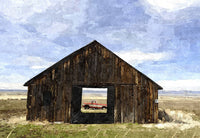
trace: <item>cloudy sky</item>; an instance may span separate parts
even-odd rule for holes
[[[121,1],[115,0],[38,0],[0,0],[0,89],[26,89],[22,84],[51,65],[79,48],[94,40],[98,41],[121,57],[136,68],[151,78],[159,84],[166,90],[200,90],[200,0],[125,0]]]

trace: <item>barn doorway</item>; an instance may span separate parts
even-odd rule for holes
[[[81,110],[82,113],[107,113],[107,94],[108,88],[93,88],[83,87],[82,89]]]
[[[72,93],[71,112],[71,123],[74,124],[90,124],[97,123],[95,124],[106,123],[114,123],[114,101],[115,93],[114,86],[103,86],[99,87],[87,86],[73,86],[72,89]],[[101,92],[106,92],[107,94],[107,108],[106,112],[102,113],[103,112],[96,112],[96,111],[92,113],[85,112],[82,110],[81,109],[83,101],[84,103],[82,96],[83,98],[84,93],[89,90],[93,90],[98,89],[104,90]]]

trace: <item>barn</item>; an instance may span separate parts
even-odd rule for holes
[[[33,121],[36,120],[47,120],[51,122],[55,122],[59,121],[67,123],[110,123],[156,123],[158,119],[158,90],[163,88],[126,62],[95,40],[78,50],[67,56],[50,67],[28,81],[23,86],[28,86],[27,101],[27,120]],[[81,105],[82,89],[85,88],[107,88],[107,113],[85,113],[81,112]]]

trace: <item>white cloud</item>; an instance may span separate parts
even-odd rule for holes
[[[194,5],[196,6],[200,4],[200,1],[198,0],[146,0],[148,3],[152,5],[155,10],[160,11],[164,10],[171,11],[175,11],[189,7]]]
[[[27,18],[27,22],[37,30],[37,32],[51,40],[52,40],[58,37],[62,34],[70,35],[71,36],[78,33],[79,31],[80,26],[84,24],[87,20],[87,13],[86,15],[87,9],[87,1],[89,0],[75,0],[77,1],[71,0],[63,0],[57,1],[51,0],[50,5],[47,9],[40,13],[36,13],[31,16]]]
[[[10,73],[9,75],[7,74],[8,75],[1,74],[0,77],[0,89],[27,89],[23,86],[24,82],[28,81],[27,80],[27,77],[16,73]]]
[[[187,80],[164,80],[158,81],[158,84],[163,87],[164,90],[187,90],[200,91],[200,79],[189,79]]]
[[[1,60],[0,65],[0,69],[2,70],[6,68],[4,67],[10,64],[4,61],[2,62]]]
[[[137,50],[133,50],[131,51],[127,51],[115,52],[117,55],[129,63],[135,65],[148,61],[160,61],[167,60],[173,57],[173,55],[174,54],[165,52],[151,53],[145,53]]]
[[[47,36],[48,39],[52,39],[57,37],[61,34],[60,33],[64,32],[68,27],[69,29],[69,25],[59,22],[54,22],[51,26],[47,28],[42,28],[44,29],[40,28],[43,29],[39,31],[44,35]]]
[[[39,69],[46,68],[54,64],[52,63],[54,62],[50,62],[40,57],[34,56],[30,56],[24,55],[20,57],[19,57],[14,60],[13,59],[13,64],[18,65],[28,66],[33,69]]]
[[[10,64],[14,66],[8,69],[4,66],[4,64],[1,66],[3,67],[0,73],[0,89],[27,89],[22,85],[29,79],[37,74],[45,68],[46,68],[52,65],[53,63],[54,62],[50,62],[40,57],[34,56],[22,55],[24,56],[16,57],[13,61],[12,60]],[[15,67],[19,68],[21,66],[21,69],[28,72],[24,73],[23,73],[15,69]],[[28,66],[31,69],[26,69],[26,67],[25,68],[22,66]]]
[[[46,65],[42,65],[40,66],[31,66],[32,69],[42,69],[50,67]]]
[[[63,31],[65,31],[70,34],[78,32],[78,28],[87,20],[86,17],[87,1],[89,0],[75,0],[77,1],[71,0],[38,0],[1,0],[0,3],[0,14],[5,18],[13,23],[19,23],[26,24],[32,27],[45,37],[49,39],[54,39],[60,35]]]
[[[49,0],[16,0],[1,0],[0,5],[0,12],[4,14],[9,20],[16,22],[16,21],[25,22],[27,18],[28,18],[34,14],[36,13],[40,13],[46,10],[51,4]]]
[[[9,73],[11,74],[0,75],[0,82],[2,83],[6,82],[4,83],[12,83],[19,84],[26,81],[27,79],[27,77],[19,74],[17,73]]]
[[[27,88],[28,87],[24,87],[23,84],[24,83],[10,83],[4,82],[0,82],[0,89],[11,89],[9,90],[15,89],[26,90]]]

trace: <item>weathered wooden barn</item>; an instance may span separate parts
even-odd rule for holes
[[[68,123],[123,123],[127,122],[138,123],[150,123],[157,122],[158,116],[158,105],[157,101],[158,97],[158,90],[163,88],[157,84],[145,75],[136,69],[99,43],[100,42],[94,41],[69,55],[25,83],[24,86],[28,86],[27,103],[27,120],[47,120],[52,122],[61,121]],[[82,89],[83,87],[96,88],[107,88],[107,113],[81,113],[81,103]]]

